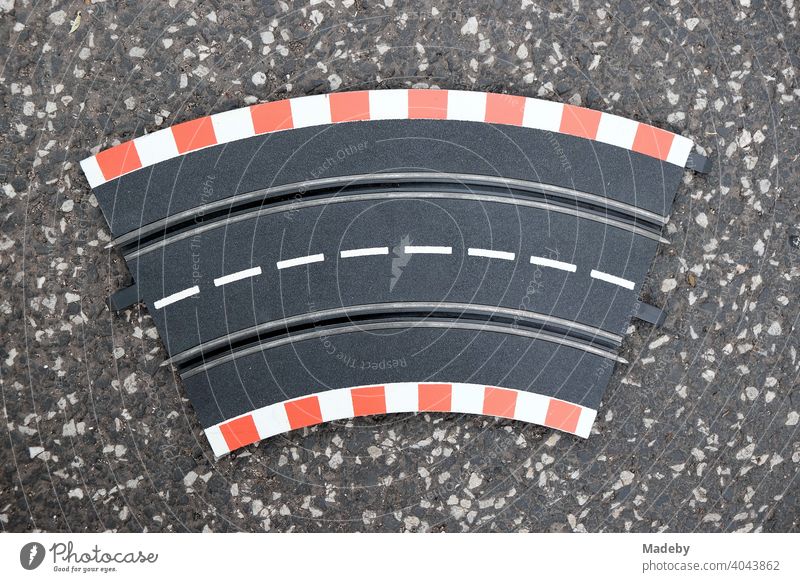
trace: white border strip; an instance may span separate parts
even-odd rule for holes
[[[451,386],[450,412],[493,416],[486,411],[488,390],[492,388],[516,393],[516,402],[512,419],[524,422],[546,426],[548,413],[551,403],[566,404],[577,408],[580,412],[573,433],[557,427],[549,427],[587,439],[597,414],[596,410],[556,398],[514,389],[467,383],[435,382]],[[204,429],[215,455],[219,457],[231,452],[222,434],[220,426],[251,416],[260,440],[291,431],[285,405],[290,402],[316,397],[318,401],[323,423],[353,417],[352,390],[377,386],[371,384],[360,386],[330,390],[275,403],[226,420]],[[420,413],[420,385],[425,383],[402,382],[384,384],[385,413]]]
[[[422,94],[445,93],[446,118],[471,122],[494,123],[504,113],[508,103],[523,99],[524,106],[521,119],[512,114],[504,123],[511,125],[569,134],[569,129],[561,130],[563,118],[568,106],[573,115],[586,110],[556,102],[533,98],[490,93],[449,90],[369,90],[369,120],[408,119],[413,100],[426,97]],[[123,173],[117,154],[104,155],[109,148],[82,161],[81,165],[91,187],[94,188],[128,173],[183,155],[179,152],[173,126],[124,142],[120,145],[131,143],[138,158],[139,165],[130,164]],[[635,144],[639,129],[652,132],[653,126],[591,109],[592,115],[599,113],[600,119],[596,134],[588,138],[632,151],[640,151],[645,155],[682,167],[686,166],[687,158],[695,146],[691,140],[677,134],[656,128],[656,132],[673,136],[668,152],[654,152],[648,143]],[[191,151],[253,137],[259,112],[258,104],[191,120],[193,123],[207,118],[214,131],[214,139],[192,148]],[[277,131],[331,124],[336,100],[332,100],[329,93],[271,102],[288,104],[291,115],[290,123]],[[335,94],[346,100],[347,91]]]

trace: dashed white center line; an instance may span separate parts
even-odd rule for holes
[[[154,308],[159,309],[187,298],[200,293],[200,290],[198,286],[194,286],[172,294],[154,302]]]
[[[478,257],[493,258],[512,261],[515,259],[515,253],[488,249],[476,248],[468,248],[468,255]]]
[[[530,263],[535,265],[557,269],[569,272],[576,272],[577,268],[575,264],[563,262],[543,257],[535,256],[531,256]]]
[[[260,266],[236,272],[214,279],[214,285],[218,287],[229,283],[256,276],[261,275],[262,271]]]
[[[279,261],[276,263],[277,269],[282,269],[313,263],[324,261],[324,255],[323,253],[305,256]]]
[[[590,277],[600,280],[632,290],[633,290],[636,282],[628,280],[601,271],[591,270]]]
[[[403,251],[407,254],[437,254],[448,255],[452,254],[452,247],[448,246],[405,246]]]
[[[389,255],[389,247],[370,247],[368,248],[362,248],[346,250],[341,251],[340,254],[341,258],[348,258],[379,255]]]

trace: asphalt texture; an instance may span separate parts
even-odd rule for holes
[[[792,2],[583,2],[456,3],[335,1],[304,4],[205,1],[37,3],[1,0],[0,85],[3,121],[0,184],[0,386],[5,422],[0,453],[0,526],[6,531],[795,531],[799,530],[800,405],[796,323],[800,311],[800,210],[795,203],[799,179],[798,7]],[[661,245],[640,296],[668,311],[664,327],[630,326],[620,355],[632,363],[615,368],[591,437],[586,441],[536,426],[484,417],[429,414],[358,418],[280,435],[215,461],[179,380],[160,364],[167,356],[150,316],[141,305],[115,316],[105,307],[105,297],[131,280],[120,253],[104,248],[111,235],[77,163],[89,153],[185,120],[262,101],[338,90],[412,86],[501,91],[583,105],[651,123],[702,143],[713,161],[709,176],[685,173],[664,232],[672,245]],[[525,293],[539,294],[546,282],[533,277]]]

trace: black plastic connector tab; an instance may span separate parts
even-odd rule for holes
[[[711,162],[710,158],[694,152],[691,152],[688,157],[686,164],[686,168],[702,174],[708,174],[711,169]]]
[[[118,290],[109,297],[107,301],[109,309],[115,312],[119,312],[132,306],[141,301],[138,285],[135,284]]]
[[[641,301],[637,301],[633,311],[632,316],[637,319],[658,327],[662,326],[666,317],[666,312],[659,308]]]

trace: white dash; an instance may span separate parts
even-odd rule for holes
[[[321,262],[324,261],[324,254],[320,253],[321,254],[310,255],[279,261],[276,263],[277,269],[283,269],[311,263]]]
[[[175,303],[184,299],[200,293],[199,286],[193,286],[163,298],[154,302],[154,309],[160,309],[168,305]]]
[[[493,258],[512,261],[515,259],[515,253],[510,252],[476,248],[468,248],[468,255],[478,257]]]
[[[452,247],[448,246],[405,246],[404,250],[406,254],[439,254],[448,255],[452,254]]]
[[[621,278],[601,271],[592,270],[590,274],[592,278],[598,279],[609,283],[623,287],[630,290],[634,290],[635,282]]]
[[[543,257],[535,256],[531,256],[530,263],[540,266],[548,267],[570,272],[576,272],[577,266],[573,264],[559,261]]]
[[[229,283],[256,276],[261,275],[262,271],[260,266],[236,272],[214,279],[214,285],[218,287]]]
[[[341,258],[348,258],[379,255],[389,255],[389,247],[370,247],[368,248],[362,248],[346,250],[341,251],[340,254]]]

